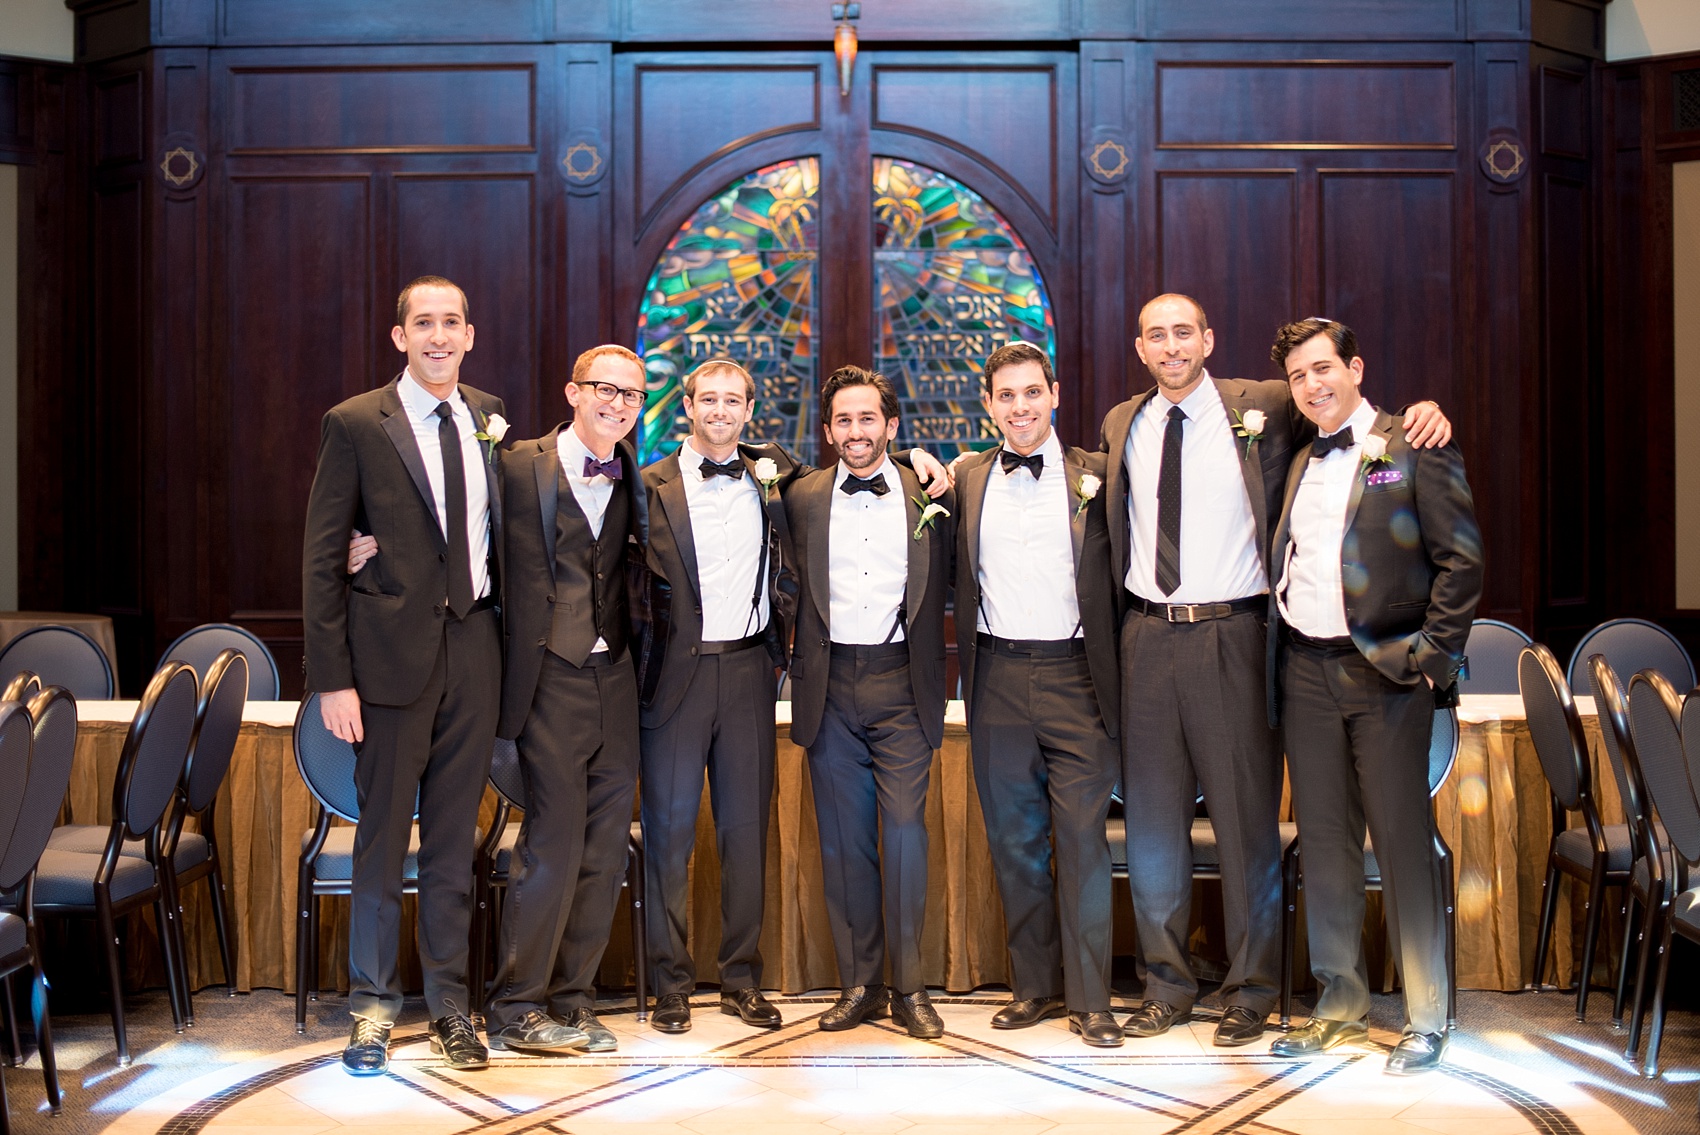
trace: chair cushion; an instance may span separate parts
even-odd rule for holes
[[[27,944],[27,926],[23,919],[15,914],[0,912],[0,959],[6,958],[24,949]]]
[[[1219,870],[1220,859],[1216,836],[1211,822],[1206,817],[1193,820],[1191,836],[1194,870]],[[1107,820],[1106,829],[1113,873],[1125,874],[1128,869],[1125,820],[1121,817],[1113,816]],[[1284,853],[1298,839],[1298,829],[1295,823],[1280,823],[1279,828],[1280,847]]]
[[[48,844],[49,849],[98,855],[104,851],[111,829],[106,825],[62,825],[54,829]],[[208,859],[208,849],[205,837],[198,833],[185,831],[180,837],[175,858],[177,871],[181,873]],[[121,855],[145,860],[145,844],[143,840],[125,840]]]
[[[353,843],[356,829],[351,826],[335,826],[329,830],[326,840],[314,865],[314,879],[324,882],[347,882],[351,880]],[[411,829],[408,852],[403,865],[403,881],[416,882],[418,877],[419,827],[415,823]],[[303,834],[301,844],[303,854],[311,844],[315,832],[309,830]]]
[[[500,882],[505,883],[509,874],[512,859],[519,835],[521,825],[517,823],[509,823],[504,829],[492,859],[492,876]]]
[[[67,906],[92,908],[94,904],[94,882],[100,863],[101,855],[48,848],[42,855],[36,872],[35,901],[37,907]],[[155,869],[144,859],[120,856],[111,884],[110,893],[113,900],[128,898],[146,891],[155,884]]]
[[[1674,928],[1684,933],[1684,936],[1694,940],[1700,940],[1700,887],[1694,887],[1676,896],[1672,906],[1672,916],[1674,920]]]
[[[1628,825],[1605,825],[1603,832],[1607,846],[1606,871],[1614,873],[1628,872],[1632,867],[1633,852]],[[1593,862],[1593,848],[1586,828],[1571,828],[1560,834],[1553,847],[1559,857],[1586,870],[1590,870]]]

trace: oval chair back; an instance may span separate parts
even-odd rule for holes
[[[1603,740],[1616,782],[1625,819],[1637,844],[1641,843],[1642,826],[1647,816],[1647,804],[1643,794],[1643,787],[1632,774],[1624,751],[1633,747],[1633,733],[1629,722],[1627,697],[1617,673],[1604,655],[1594,654],[1587,661]],[[1637,856],[1645,852],[1645,848],[1637,848]]]
[[[1685,714],[1673,687],[1657,671],[1645,670],[1631,678],[1629,714],[1637,752],[1652,802],[1676,852],[1690,863],[1700,862],[1700,805],[1696,799],[1680,723]]]
[[[227,772],[235,746],[250,688],[248,659],[234,648],[224,648],[213,660],[202,683],[197,709],[198,727],[185,778],[185,795],[188,811],[195,814],[203,813],[214,801]]]
[[[356,754],[352,744],[339,739],[325,727],[319,706],[320,695],[316,691],[303,699],[297,714],[294,732],[294,752],[298,770],[312,795],[330,813],[352,823],[358,822],[359,814],[358,794],[354,777]]]
[[[67,626],[50,625],[31,628],[17,636],[0,651],[0,674],[13,674],[23,669],[38,674],[44,684],[63,686],[78,698],[101,700],[114,698],[115,682],[111,664],[102,648],[82,631]]]
[[[251,700],[278,700],[281,689],[280,674],[274,657],[263,641],[246,629],[234,624],[203,624],[183,634],[168,647],[161,658],[161,666],[167,661],[183,661],[193,666],[198,674],[207,675],[214,660],[223,650],[234,650],[243,655],[247,663],[247,698]]]
[[[1468,676],[1459,679],[1459,693],[1471,695],[1516,694],[1519,690],[1519,658],[1523,649],[1532,644],[1530,636],[1511,624],[1491,619],[1475,619],[1472,624],[1465,651],[1468,662]]]
[[[1680,721],[1680,727],[1685,757],[1689,771],[1691,785],[1700,785],[1700,698],[1691,692],[1687,698],[1683,699]],[[1700,804],[1700,791],[1696,791],[1696,801]]]
[[[18,820],[0,863],[0,892],[16,890],[27,879],[47,845],[65,797],[70,780],[77,728],[76,699],[62,687],[48,686],[27,703],[33,727],[32,752]]]
[[[1456,708],[1437,708],[1434,713],[1429,752],[1429,791],[1432,798],[1448,778],[1456,762],[1462,740]]]
[[[508,805],[523,809],[525,803],[525,783],[518,756],[516,741],[497,737],[494,746],[489,778],[492,785]]]
[[[151,680],[128,732],[114,788],[113,809],[115,824],[122,824],[125,838],[142,839],[159,824],[183,776],[194,739],[198,702],[198,681],[194,669],[183,662],[168,662]]]
[[[15,674],[0,693],[0,702],[11,701],[26,703],[43,688],[41,680],[33,671],[23,670]]]
[[[1622,618],[1602,623],[1590,630],[1577,645],[1566,668],[1567,679],[1573,688],[1583,688],[1586,682],[1586,660],[1595,654],[1605,655],[1618,675],[1633,674],[1645,669],[1652,669],[1662,674],[1675,689],[1684,690],[1692,688],[1696,680],[1693,662],[1683,645],[1664,627],[1644,619]]]
[[[1553,795],[1565,811],[1582,809],[1584,798],[1590,796],[1590,767],[1587,762],[1585,737],[1570,689],[1551,651],[1543,644],[1533,644],[1524,650],[1519,660],[1519,684],[1527,721],[1537,753]]]
[[[16,701],[0,702],[0,860],[12,841],[24,801],[33,741],[31,720],[25,705]]]

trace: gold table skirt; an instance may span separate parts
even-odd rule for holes
[[[1530,984],[1550,826],[1549,793],[1519,703],[1516,717],[1470,713],[1468,702],[1457,768],[1435,800],[1439,829],[1453,850],[1458,880],[1458,975],[1460,987],[1511,990]],[[215,814],[216,838],[223,859],[235,945],[237,987],[294,990],[297,871],[301,835],[313,826],[314,804],[294,765],[290,728],[245,720]],[[969,758],[967,734],[956,710],[934,762],[927,803],[930,883],[923,954],[928,984],[957,992],[1009,981],[1003,922]],[[804,751],[790,743],[781,724],[766,885],[766,919],[761,941],[765,985],[788,993],[838,986],[822,883],[820,853]],[[68,809],[70,823],[110,823],[110,790],[127,728],[120,722],[86,721],[80,725]],[[690,931],[700,979],[712,982],[719,931],[719,869],[705,788],[692,867]],[[191,980],[196,989],[223,981],[206,886],[195,884],[184,894]],[[325,898],[321,916],[321,985],[346,990],[347,902]],[[616,917],[600,977],[609,986],[630,986],[633,977],[629,919],[623,911]],[[1548,980],[1569,982],[1579,930],[1566,881]],[[1596,770],[1596,792],[1606,823],[1622,822],[1617,792],[1602,750],[1596,720],[1584,719]],[[134,980],[158,979],[149,912],[129,938],[128,968]],[[1132,938],[1125,882],[1116,881],[1117,949],[1129,950]],[[410,928],[402,945],[404,982],[417,989],[419,976]],[[1219,934],[1206,930],[1193,940],[1202,954],[1220,948]],[[1601,966],[1616,949],[1617,934],[1601,937]],[[494,799],[487,789],[482,818],[490,820]],[[1200,884],[1201,908],[1214,890]],[[411,896],[402,925],[413,926]],[[1207,927],[1218,920],[1195,911]]]

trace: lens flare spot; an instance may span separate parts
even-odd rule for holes
[[[1458,789],[1458,801],[1461,814],[1468,816],[1484,815],[1488,811],[1489,795],[1487,786],[1481,775],[1470,775],[1460,781]]]
[[[1389,523],[1391,537],[1401,548],[1412,549],[1417,546],[1420,538],[1420,530],[1416,519],[1409,509],[1399,509],[1392,516]]]

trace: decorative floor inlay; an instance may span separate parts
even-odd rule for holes
[[[1343,1135],[1372,1132],[1472,1135],[1606,1135],[1634,1130],[1608,1106],[1560,1078],[1538,1075],[1460,1034],[1444,1072],[1416,1078],[1390,1078],[1381,1071],[1391,1034],[1302,1063],[1269,1057],[1266,1042],[1232,1051],[1212,1047],[1214,1018],[1202,1012],[1165,1036],[1109,1050],[1087,1049],[1060,1019],[1018,1032],[993,1030],[988,1023],[1001,997],[935,998],[947,1031],[940,1041],[913,1040],[887,1020],[842,1033],[822,1033],[815,1024],[830,998],[776,998],[787,1024],[777,1031],[757,1032],[721,1012],[713,995],[693,1000],[693,1030],[682,1035],[663,1035],[638,1022],[630,1005],[600,1011],[621,1042],[616,1053],[541,1058],[496,1053],[488,1070],[453,1074],[430,1052],[422,1028],[397,1033],[390,1074],[362,1081],[347,1077],[338,1062],[343,1035],[320,1035],[300,1048],[211,1073],[155,1098],[116,1120],[106,1135],[467,1135],[844,1135],[863,1132],[914,1135],[1061,1135]]]

